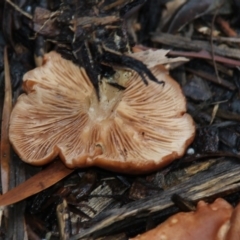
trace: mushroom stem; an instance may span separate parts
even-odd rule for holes
[[[94,108],[94,112],[92,112],[92,119],[94,120],[101,121],[105,119],[109,119],[114,114],[117,107],[122,98],[124,91],[115,86],[114,86],[110,83],[116,84],[122,87],[123,87],[123,89],[127,87],[127,84],[132,74],[130,71],[122,70],[120,70],[116,72],[114,76],[108,79],[104,78],[103,78],[99,84],[99,88],[100,102],[98,100],[95,96],[91,96],[90,105],[91,103],[90,110]]]

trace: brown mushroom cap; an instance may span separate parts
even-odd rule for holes
[[[67,166],[71,168],[75,167],[98,166],[106,169],[133,174],[144,173],[155,170],[182,156],[186,148],[193,140],[195,133],[195,126],[192,119],[186,112],[186,102],[179,85],[169,76],[164,68],[158,67],[151,69],[157,78],[165,81],[165,86],[150,81],[147,87],[139,75],[130,71],[117,71],[112,80],[116,81],[127,89],[121,90],[108,84],[105,78],[100,86],[100,100],[98,100],[96,92],[84,69],[80,68],[70,61],[63,59],[58,53],[52,52],[45,56],[44,65],[28,72],[24,76],[24,82],[23,86],[26,93],[20,96],[12,112],[9,133],[11,142],[15,150],[25,162],[36,165],[41,165],[50,162],[58,155]]]
[[[223,239],[226,240],[236,240],[240,239],[240,203],[239,203],[234,210],[229,223],[227,227],[227,231],[228,230],[225,238]]]
[[[227,233],[231,224],[229,220],[233,211],[232,206],[223,199],[216,199],[214,203],[210,204],[200,201],[197,206],[197,210],[195,212],[181,213],[176,214],[171,217],[154,229],[147,232],[132,239],[133,240],[185,240],[236,240],[240,238],[227,238]]]

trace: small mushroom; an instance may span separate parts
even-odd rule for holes
[[[219,198],[215,200],[215,202],[211,204],[207,204],[203,200],[198,203],[196,211],[194,212],[183,213],[183,212],[175,214],[157,227],[143,234],[131,239],[132,240],[173,240],[214,240],[235,240],[240,239],[238,234],[238,238],[227,238],[229,230],[231,227],[231,223],[230,219],[233,212],[233,208],[229,203],[224,200]],[[239,227],[239,225],[235,227]]]
[[[151,69],[152,73],[160,80],[166,81],[164,86],[151,81],[146,86],[138,74],[129,70],[117,70],[114,76],[110,79],[101,79],[100,84],[99,98],[84,69],[77,66],[70,61],[64,59],[54,51],[44,56],[44,64],[26,73],[23,79],[23,87],[26,93],[19,97],[11,115],[9,133],[10,140],[15,150],[22,160],[33,165],[41,165],[51,162],[58,154],[67,167],[73,168],[78,167],[96,166],[115,171],[134,174],[145,173],[156,170],[164,166],[183,155],[187,147],[193,140],[195,133],[195,126],[193,120],[186,112],[186,102],[180,87],[168,74],[163,67],[156,67]],[[122,86],[124,90],[114,87],[109,81],[114,82]]]

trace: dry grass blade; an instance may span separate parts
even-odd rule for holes
[[[56,161],[43,170],[32,177],[23,183],[8,192],[1,196],[0,197],[0,206],[6,206],[20,201],[41,191],[42,191],[58,182],[59,181],[73,172],[75,170],[66,168],[64,164],[60,161]]]
[[[8,59],[7,51],[7,47],[5,47],[4,52],[4,62],[5,84],[5,90],[4,101],[2,118],[1,131],[1,156],[0,154],[1,160],[1,173],[2,189],[2,193],[3,193],[7,192],[9,188],[10,160],[10,146],[8,134],[9,126],[9,121],[12,108],[12,94],[11,83],[9,66]]]

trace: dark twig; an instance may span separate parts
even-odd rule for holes
[[[213,63],[214,68],[217,79],[219,83],[221,83],[221,79],[220,79],[216,63],[214,51],[213,44],[213,30],[216,17],[218,12],[220,8],[223,4],[224,3],[220,4],[218,8],[216,10],[212,19],[211,26],[210,42],[211,44],[211,52]]]
[[[25,12],[19,7],[15,4],[9,0],[6,0],[6,2],[10,4],[15,10],[19,12],[26,17],[30,19],[33,19],[33,16],[26,12]]]

